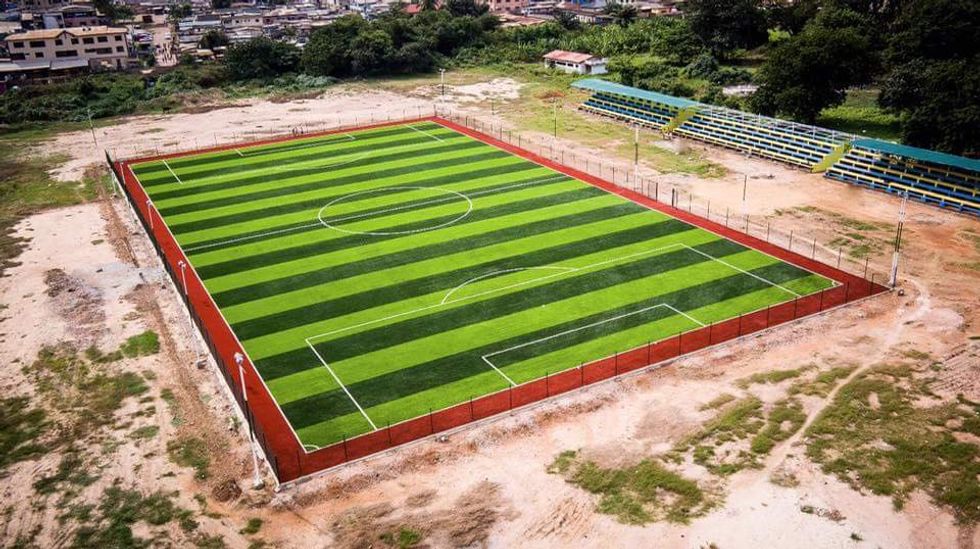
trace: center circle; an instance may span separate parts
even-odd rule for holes
[[[382,236],[387,235],[403,235],[429,231],[439,229],[454,224],[466,217],[473,209],[473,204],[470,198],[464,194],[453,190],[436,187],[412,186],[392,186],[355,192],[335,198],[318,210],[317,219],[326,227],[344,233]],[[371,219],[374,215],[392,212],[409,212],[415,208],[433,204],[447,203],[464,202],[466,206],[465,211],[451,219],[436,223],[432,226],[403,230],[361,230],[347,229],[339,226],[339,222]],[[428,192],[434,195],[415,204],[396,204],[376,210],[369,210],[363,213],[353,212],[332,217],[323,215],[331,207],[364,195],[406,191],[419,191]]]

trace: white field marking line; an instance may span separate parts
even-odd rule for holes
[[[267,237],[310,228],[324,226],[320,221],[291,228],[274,230],[247,236],[233,238],[226,240],[198,246],[192,246],[184,249],[185,253],[191,253],[210,248]],[[569,176],[559,174],[559,175],[537,180],[519,183],[491,190],[475,192],[467,195],[473,197],[518,187],[542,183]],[[396,208],[351,216],[330,220],[331,222],[344,221],[357,217],[366,216],[392,211]],[[454,200],[454,197],[437,199],[414,205],[419,206],[432,204],[437,202]]]
[[[421,312],[435,308],[477,298],[552,278],[571,273],[585,271],[607,264],[678,247],[686,246],[680,243],[675,243],[661,247],[606,260],[581,267],[568,267],[569,270],[558,273],[552,274],[494,289],[481,292],[442,303],[438,303],[376,319],[366,321],[342,328],[326,332],[309,337],[307,341],[314,340],[370,325]]]
[[[687,318],[693,322],[703,327],[706,325],[670,305],[665,303],[658,304],[646,307],[628,313],[624,313],[613,317],[597,321],[581,326],[519,344],[481,356],[482,359],[496,369],[496,367],[488,358],[504,353],[522,348],[579,331],[624,318],[642,313],[656,308],[665,307]]]
[[[501,370],[489,360],[484,355],[480,358],[495,371],[513,386],[516,387],[517,383],[515,382]]]
[[[353,196],[388,190],[403,189],[414,189],[418,190],[429,189],[434,187],[410,186],[396,186],[394,187],[384,187],[362,191],[340,196],[325,205],[318,211],[317,218],[324,227],[348,234],[359,234],[376,236],[401,235],[419,233],[439,229],[454,224],[469,215],[474,208],[472,200],[465,194],[453,190],[436,187],[436,189],[453,194],[465,200],[467,204],[467,210],[458,216],[435,226],[418,229],[401,231],[361,231],[345,229],[334,225],[323,219],[322,215],[324,210],[336,203]]]
[[[670,309],[676,313],[683,316],[688,319],[702,327],[708,326],[707,325],[688,314],[668,304],[664,303],[661,305]]]
[[[246,154],[236,147],[235,151],[242,157],[259,156],[308,148],[316,147],[326,145],[347,141],[351,141],[356,140],[356,137],[348,133],[344,133],[345,139],[333,139],[290,146],[269,150],[257,150],[251,151]]]
[[[417,132],[427,136],[433,139],[441,142],[445,140],[436,136],[423,130],[419,129],[412,125],[407,125],[407,127]]]
[[[353,214],[342,217],[325,220],[320,219],[325,223],[335,223],[373,216],[379,214],[387,213],[409,209],[456,200],[457,197],[452,196],[443,198],[434,199],[414,204],[392,207],[381,210],[359,214]],[[550,181],[568,176],[560,175],[537,180],[529,181],[481,191],[465,193],[459,193],[471,198],[488,194],[492,194],[511,189]],[[338,198],[344,198],[377,190],[388,190],[400,188],[427,189],[434,189],[441,190],[452,193],[453,191],[439,187],[385,187],[377,189],[369,190],[352,193]],[[329,204],[321,209],[321,213]],[[337,202],[334,199],[331,204]]]
[[[323,358],[308,338],[306,342],[309,347],[321,362],[338,384],[343,390],[375,431],[378,431],[377,427],[357,401],[356,401],[347,388],[340,380],[329,365]]]
[[[307,443],[303,443],[302,445],[304,449],[305,450],[309,453],[310,451],[314,452],[320,449],[320,446],[318,446],[314,444]]]
[[[162,160],[163,163],[168,170],[171,174],[177,181],[182,186],[183,182],[171,168],[167,162],[166,160]]]
[[[321,223],[317,222],[289,228],[275,230],[257,234],[239,237],[204,245],[187,247],[184,251],[189,254],[202,250],[234,243],[263,238],[269,236],[273,236],[299,230],[321,226]]]
[[[453,293],[474,282],[497,275],[530,270],[534,270],[553,269],[565,271],[570,271],[575,270],[570,267],[550,266],[536,266],[532,267],[523,267],[499,270],[490,272],[470,279],[448,291],[440,303],[440,305],[445,304]]]
[[[729,263],[704,252],[686,245],[684,246],[692,251],[742,273],[757,279],[770,285],[793,295],[796,297],[801,297],[801,294],[787,288],[755,274],[735,266]],[[749,248],[751,250],[756,251],[755,249]]]

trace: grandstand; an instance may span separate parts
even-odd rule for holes
[[[907,194],[915,200],[980,216],[980,161],[857,136],[832,130],[710,105],[597,79],[585,79],[574,83],[574,87],[590,91],[592,95],[582,106],[583,110],[656,129],[666,134],[676,134],[818,172],[825,172],[826,177],[896,194]]]
[[[924,202],[980,216],[980,161],[918,148],[872,139],[858,139],[853,141],[845,155],[827,170],[826,177],[896,194],[908,193],[909,197]]]

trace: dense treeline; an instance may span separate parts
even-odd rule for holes
[[[973,36],[980,25],[980,1],[962,0],[687,0],[683,18],[636,19],[636,9],[612,3],[606,10],[615,23],[607,26],[583,26],[573,17],[557,14],[553,22],[530,27],[500,29],[499,20],[474,0],[446,0],[439,9],[433,0],[421,1],[422,12],[411,16],[399,5],[372,22],[350,15],[313,32],[304,49],[263,37],[229,47],[222,65],[182,67],[159,76],[97,75],[63,84],[0,95],[0,122],[73,119],[121,114],[141,108],[164,109],[177,104],[177,94],[217,88],[268,86],[286,90],[323,85],[338,78],[433,71],[436,67],[537,63],[544,53],[559,48],[610,57],[611,78],[639,87],[813,123],[824,109],[843,103],[848,87],[867,85],[881,87],[880,106],[900,116],[906,143],[960,153],[975,153],[980,142],[980,42]],[[748,99],[723,96],[722,86],[754,82],[760,89]],[[208,35],[205,46],[223,45],[224,36]]]

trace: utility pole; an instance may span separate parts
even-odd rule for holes
[[[445,69],[441,68],[439,69],[440,73],[441,95],[444,99],[445,93]]]
[[[899,211],[899,217],[897,225],[895,238],[891,272],[889,284],[893,289],[897,284],[897,277],[904,225],[908,200],[908,191],[903,196]]]
[[[634,140],[634,182],[639,182],[638,169],[638,163],[639,131],[640,128],[638,124],[635,125]]]
[[[742,206],[742,210],[743,216],[746,220],[746,224],[748,219],[747,198],[747,174],[743,174],[743,185]]]
[[[557,97],[554,101],[554,137],[557,141],[558,135],[558,101]]]
[[[91,109],[87,106],[88,123],[89,122],[91,132],[96,149],[99,147],[95,132],[91,114]]]
[[[260,475],[258,462],[258,458],[255,447],[255,441],[254,434],[249,416],[248,407],[248,401],[244,373],[244,355],[237,351],[234,356],[235,361],[238,367],[242,393],[242,397],[244,402],[243,412],[245,412],[248,425],[250,448],[252,456],[254,477],[253,480],[253,488],[258,489],[264,485]]]

